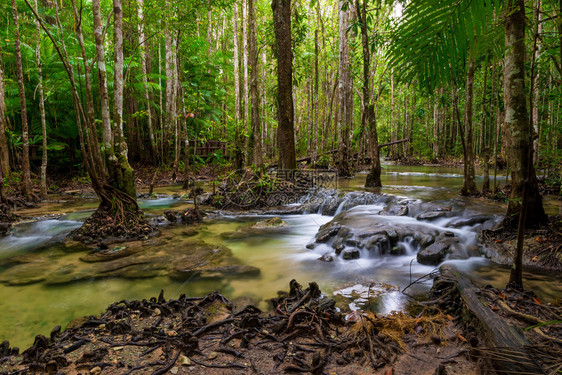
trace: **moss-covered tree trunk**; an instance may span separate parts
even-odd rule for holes
[[[509,137],[510,153],[509,157],[512,174],[512,191],[503,225],[514,229],[517,225],[522,202],[524,189],[526,192],[526,204],[527,212],[525,226],[535,226],[548,220],[545,213],[532,160],[533,145],[532,136],[532,129],[527,110],[525,83],[525,23],[524,0],[510,0],[507,5],[505,24],[505,41],[506,51],[505,56],[504,83],[505,123]]]

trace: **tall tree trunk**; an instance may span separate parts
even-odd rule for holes
[[[463,185],[461,189],[461,195],[474,195],[478,193],[475,180],[474,156],[473,143],[473,104],[475,63],[472,50],[468,60],[466,84],[465,113],[465,118],[464,131],[461,131],[463,151],[464,173]],[[464,126],[460,125],[459,128],[462,130]]]
[[[241,169],[243,162],[243,154],[240,142],[240,123],[241,115],[240,92],[240,74],[239,67],[240,63],[239,48],[238,11],[238,4],[236,0],[234,3],[234,53],[233,57],[234,63],[234,80],[235,112],[234,116],[235,118],[234,139],[235,151],[234,149],[235,157],[234,156],[236,169]]]
[[[481,139],[482,155],[484,164],[483,191],[490,191],[490,178],[489,174],[490,156],[490,150],[488,132],[486,125],[486,121],[489,116],[490,107],[488,101],[486,100],[487,88],[487,81],[489,66],[489,52],[486,57],[486,62],[484,66],[484,78],[482,96],[482,104],[483,108],[482,121],[482,134]]]
[[[277,77],[278,93],[277,97],[278,105],[278,130],[277,141],[279,153],[279,169],[284,170],[292,170],[296,169],[296,157],[294,135],[294,119],[292,89],[292,53],[291,30],[291,4],[290,0],[272,0],[272,6],[276,43],[276,50],[278,63],[277,72]]]
[[[136,205],[136,189],[134,175],[133,171],[128,161],[128,147],[124,136],[123,127],[123,92],[124,88],[123,73],[123,36],[122,32],[123,22],[123,17],[121,0],[113,0],[114,22],[114,109],[113,118],[114,122],[113,126],[115,155],[117,160],[113,168],[110,165],[110,180],[113,186],[125,193],[134,200]]]
[[[251,163],[251,157],[252,155],[249,149],[250,139],[248,126],[249,120],[249,68],[248,63],[249,59],[248,54],[248,29],[247,25],[248,23],[247,16],[248,18],[247,0],[242,0],[242,41],[243,63],[243,88],[244,112],[243,116],[244,130],[245,135],[244,140],[244,151],[245,159],[244,163],[246,166]]]
[[[249,29],[248,38],[251,75],[250,93],[252,106],[251,109],[251,141],[252,161],[260,171],[263,167],[263,158],[262,135],[261,124],[259,112],[259,94],[258,90],[259,68],[259,57],[257,47],[256,15],[255,0],[248,0],[248,17]],[[245,151],[250,152],[250,150]]]
[[[171,31],[166,27],[165,34],[165,69],[166,79],[165,108],[164,141],[164,162],[168,161],[169,147],[168,140],[170,132],[175,128],[174,126],[175,114],[173,114],[173,109],[175,100],[174,93],[175,80],[174,75],[175,68]]]
[[[96,53],[100,100],[102,127],[102,140],[104,148],[104,159],[107,161],[114,151],[113,148],[113,138],[111,126],[110,109],[107,81],[107,72],[105,62],[105,54],[103,29],[101,21],[101,15],[100,0],[92,0],[92,5],[94,29],[94,38],[96,46]]]
[[[27,201],[31,201],[33,197],[32,186],[30,172],[29,149],[29,135],[27,113],[24,82],[22,60],[20,42],[20,35],[17,5],[16,0],[12,0],[12,9],[14,25],[14,38],[17,76],[21,113],[22,141],[22,171],[23,175],[22,188],[22,193]]]
[[[513,228],[517,225],[523,197],[523,192],[525,191],[526,220],[524,224],[528,226],[534,226],[547,221],[542,202],[542,198],[538,190],[538,185],[532,160],[533,149],[532,144],[532,128],[528,118],[525,84],[525,47],[524,43],[525,33],[525,19],[524,0],[509,0],[505,20],[505,40],[506,50],[505,57],[504,80],[505,124],[510,138],[510,163],[512,171],[512,191],[506,215],[503,222],[505,226]]]
[[[4,75],[3,66],[1,44],[0,47],[0,170],[2,173],[2,175],[7,177],[10,173],[9,152],[9,148],[6,133],[7,129],[8,130],[6,118],[5,90],[4,87]]]
[[[151,163],[156,163],[156,143],[154,135],[152,116],[152,112],[150,102],[150,95],[148,83],[147,58],[147,47],[145,37],[145,30],[146,24],[143,11],[144,5],[144,0],[138,0],[138,14],[139,22],[138,26],[139,38],[139,42],[141,65],[142,78],[144,89],[144,97],[147,114],[147,129],[149,141],[149,156]]]
[[[340,0],[339,20],[338,24],[339,32],[339,94],[340,141],[338,171],[339,175],[343,177],[347,177],[351,176],[351,167],[349,163],[350,153],[350,134],[353,117],[352,107],[353,93],[352,81],[350,69],[349,44],[348,36],[349,16],[349,9],[344,9],[344,1]]]
[[[42,199],[47,199],[47,193],[46,174],[47,166],[47,134],[45,110],[44,101],[43,82],[41,60],[41,31],[39,21],[35,19],[37,40],[36,43],[36,54],[35,54],[38,73],[38,83],[37,88],[39,100],[39,105],[41,122],[42,136],[43,137],[42,144],[42,160],[40,170],[40,193]],[[38,11],[37,0],[34,3],[36,13]]]
[[[361,37],[363,58],[363,88],[362,86],[363,100],[362,127],[366,131],[369,136],[369,142],[371,161],[372,165],[366,180],[365,187],[382,187],[381,176],[381,169],[379,153],[378,136],[376,126],[376,121],[374,107],[372,100],[372,93],[369,85],[371,78],[370,50],[367,26],[367,1],[360,2],[360,0],[355,0],[356,12],[360,22]]]
[[[178,116],[178,108],[180,79],[179,74],[180,69],[178,47],[179,39],[179,35],[173,39],[172,47],[174,67],[173,72],[173,96],[174,100],[172,104],[172,114],[174,130],[174,151],[173,176],[179,176],[179,160],[181,152],[180,133],[180,122]]]
[[[317,28],[315,31],[315,47],[314,70],[314,100],[313,107],[314,117],[312,150],[312,162],[315,166],[317,161],[318,155],[318,123],[319,115],[318,117],[319,107],[319,63],[318,65],[319,55],[318,30]]]

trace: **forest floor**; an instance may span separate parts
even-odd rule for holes
[[[469,356],[470,347],[455,319],[434,308],[425,308],[415,315],[400,313],[382,316],[361,312],[349,313],[346,317],[335,308],[335,302],[323,296],[314,282],[305,290],[292,280],[291,291],[271,300],[273,307],[271,312],[265,313],[251,305],[238,309],[217,292],[202,298],[187,298],[183,295],[177,300],[167,300],[161,295],[148,301],[122,301],[109,306],[106,312],[98,317],[91,316],[71,323],[64,332],[56,326],[49,337],[37,336],[34,345],[21,353],[4,342],[0,348],[0,374],[62,373],[71,375],[82,374],[261,374],[288,373],[339,374],[478,374],[478,362]]]

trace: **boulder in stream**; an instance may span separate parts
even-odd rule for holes
[[[459,243],[460,239],[456,237],[447,237],[434,243],[426,248],[418,252],[417,256],[417,260],[420,264],[431,265],[437,265],[442,262],[450,251],[451,247]]]

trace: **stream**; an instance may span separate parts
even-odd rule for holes
[[[386,313],[405,308],[409,298],[400,291],[420,277],[433,271],[438,266],[418,264],[417,253],[427,237],[442,238],[453,236],[460,255],[447,257],[445,261],[470,274],[476,281],[500,287],[506,285],[510,268],[495,264],[479,254],[476,248],[476,231],[500,221],[506,205],[477,198],[461,198],[458,194],[462,181],[462,168],[408,167],[383,164],[382,189],[367,191],[363,187],[367,175],[361,173],[352,179],[338,180],[338,191],[325,192],[303,201],[304,213],[221,215],[194,227],[179,226],[160,226],[161,235],[142,243],[114,245],[127,247],[135,254],[148,254],[148,260],[132,273],[108,273],[111,277],[89,277],[98,263],[86,263],[82,260],[89,250],[84,246],[66,241],[64,237],[94,211],[96,200],[66,195],[53,197],[54,202],[17,212],[22,216],[43,218],[25,221],[16,226],[10,235],[0,239],[0,341],[9,340],[12,346],[29,347],[37,334],[48,335],[52,328],[82,316],[100,314],[113,301],[150,298],[164,289],[166,297],[176,298],[181,294],[200,296],[217,290],[238,304],[255,303],[265,310],[268,305],[266,299],[275,297],[278,290],[287,290],[290,279],[295,279],[305,286],[315,280],[326,295],[333,295],[351,307]],[[249,272],[218,277],[174,277],[151,265],[154,260],[164,262],[172,247],[177,253],[189,251],[195,241],[203,241],[211,246],[231,249],[228,259]],[[192,206],[191,202],[171,195],[180,191],[180,186],[156,187],[157,199],[141,199],[139,203],[148,217],[162,215],[165,209],[180,210]],[[561,276],[525,273],[525,286],[547,301],[561,296]],[[287,225],[279,230],[238,236],[232,234],[255,223],[276,216],[280,217]],[[365,242],[363,234],[374,225],[384,228],[388,236],[377,242]],[[558,200],[546,198],[545,205],[548,214],[562,214],[562,206]],[[429,290],[431,279],[409,287],[409,295],[418,295]],[[319,237],[322,230],[331,230],[335,225],[345,227],[347,231],[343,237],[343,230],[324,239]],[[464,224],[463,220],[475,216],[482,219]],[[483,183],[480,175],[476,182]]]

